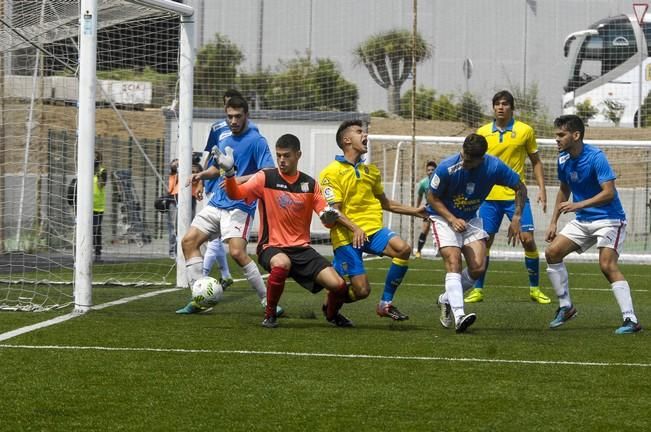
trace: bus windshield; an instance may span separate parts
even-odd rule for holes
[[[623,15],[609,18],[600,21],[590,27],[593,31],[580,32],[573,44],[574,60],[571,65],[569,79],[564,91],[570,92],[604,75],[623,63],[637,53],[637,43],[632,24],[627,16]],[[651,29],[646,22],[644,30],[648,40],[651,35]]]

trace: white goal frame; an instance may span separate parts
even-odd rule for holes
[[[78,207],[76,231],[74,298],[74,311],[79,314],[89,311],[92,305],[92,262],[93,172],[95,145],[96,72],[98,0],[80,0],[79,42],[79,110],[77,127],[78,133]],[[195,33],[194,9],[190,6],[166,0],[125,0],[125,1],[176,14],[180,17],[179,96],[178,150],[179,160],[179,183],[185,184],[191,174],[192,151],[193,83],[193,70],[195,54],[194,31]],[[179,194],[178,231],[177,238],[179,242],[189,227],[191,220],[191,192],[189,188],[180,188]],[[177,262],[177,286],[183,286],[185,281],[184,266]]]
[[[415,196],[415,185],[408,184],[405,189],[405,182],[409,182],[410,174],[414,167],[409,167],[410,172],[406,174],[400,171],[400,159],[403,150],[411,151],[415,143],[415,159],[419,165],[415,169],[424,169],[425,159],[422,150],[422,145],[456,145],[460,149],[465,137],[425,136],[389,135],[371,134],[369,138],[369,153],[368,161],[383,167],[382,174],[386,193],[389,198],[409,204],[409,196]],[[550,185],[549,179],[546,174],[547,204],[547,214],[537,211],[535,201],[538,187],[530,182],[527,186],[534,216],[538,249],[543,258],[545,245],[541,235],[547,228],[550,216],[553,209],[558,188]],[[618,187],[619,194],[627,213],[628,223],[627,231],[634,230],[637,235],[647,227],[651,221],[645,220],[639,221],[630,209],[646,205],[651,197],[646,196],[644,203],[640,203],[635,191],[631,191]],[[415,242],[414,238],[420,228],[420,219],[385,213],[385,224],[400,234],[411,244]],[[504,246],[507,220],[505,217],[500,233],[505,233],[497,238],[491,249],[491,256],[500,259],[517,259],[523,256],[522,247],[513,248]],[[589,139],[585,141],[599,147],[622,148],[639,147],[651,150],[651,141],[627,140],[594,140]],[[633,263],[651,263],[651,252],[628,251],[626,247],[620,258],[620,262]],[[582,254],[569,254],[568,260],[593,262],[598,260],[598,252],[594,249]],[[537,141],[539,149],[556,147],[556,141],[552,139],[539,139]],[[559,228],[575,216],[563,214],[559,220]],[[408,194],[400,194],[398,188],[402,183],[403,189],[409,190]],[[391,146],[391,156],[384,148]],[[419,175],[415,178],[417,183],[423,176]],[[423,251],[424,256],[428,251],[427,246]],[[406,162],[411,165],[411,157]],[[446,156],[452,155],[451,150]],[[404,229],[406,219],[407,229]],[[651,240],[651,233],[647,234]]]

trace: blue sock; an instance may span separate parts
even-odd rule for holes
[[[530,287],[539,287],[539,254],[537,250],[533,252],[529,252],[525,251],[525,266],[528,272],[529,277],[529,281]]]
[[[386,302],[391,302],[399,285],[400,285],[408,269],[408,261],[397,258],[394,258],[387,274],[383,293],[381,301]]]
[[[481,275],[476,281],[474,287],[479,289],[483,289],[485,280],[485,277],[488,269],[490,258],[489,254],[486,257],[486,267],[485,272],[481,274]]]

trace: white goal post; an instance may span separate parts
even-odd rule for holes
[[[651,141],[633,141],[595,140],[585,139],[589,143],[604,150],[618,178],[616,184],[619,195],[627,215],[627,238],[621,261],[626,262],[651,262]],[[425,165],[428,160],[438,161],[459,151],[464,137],[415,136],[415,149],[410,136],[385,135],[370,135],[370,160],[381,169],[387,196],[401,202],[410,203],[415,195],[416,185],[411,185],[412,171],[411,163],[414,150],[417,163],[415,178],[417,182],[425,176]],[[555,139],[538,139],[540,157],[543,163],[547,196],[547,213],[535,201],[538,193],[529,162],[526,165],[526,182],[534,218],[536,243],[542,256],[545,248],[544,234],[548,226],[559,185],[556,173],[556,161],[558,153]],[[420,222],[414,218],[387,213],[385,217],[387,224],[395,231],[415,245],[420,228]],[[491,249],[491,256],[510,259],[524,256],[522,249],[508,246],[506,242],[507,221],[506,217]],[[572,254],[567,258],[577,260],[597,260],[597,250],[591,250],[583,254]],[[558,226],[562,226],[574,215],[562,215]],[[432,238],[428,238],[424,252],[426,256]]]
[[[73,306],[76,313],[88,312],[93,303],[93,286],[138,287],[184,284],[183,265],[174,266],[179,255],[172,247],[189,227],[191,215],[191,191],[181,187],[178,196],[178,224],[171,217],[154,209],[155,198],[168,191],[167,168],[172,154],[179,157],[179,183],[185,183],[190,176],[192,160],[191,134],[193,113],[194,11],[190,6],[169,0],[40,0],[25,2],[0,0],[0,212],[0,311],[45,311]],[[166,114],[176,117],[178,127],[172,132],[165,125]],[[169,134],[174,134],[176,149],[171,153]],[[103,177],[104,198],[95,185]]]
[[[92,304],[92,265],[93,171],[95,135],[95,101],[97,34],[97,10],[98,0],[81,0],[79,67],[79,105],[78,128],[79,143],[78,160],[78,190],[79,204],[77,216],[75,271],[75,312],[87,312]],[[126,0],[129,2],[181,15],[179,69],[179,184],[185,184],[191,175],[192,155],[191,133],[193,102],[194,25],[192,18],[194,11],[192,7],[167,0]],[[181,239],[191,223],[191,191],[187,188],[180,188],[177,239]],[[183,266],[178,265],[177,276],[179,280],[183,277]]]

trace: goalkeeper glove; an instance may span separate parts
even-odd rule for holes
[[[323,224],[327,227],[332,227],[340,216],[340,212],[335,208],[330,206],[326,206],[319,214],[319,216]]]
[[[220,152],[217,146],[212,149],[213,157],[217,160],[219,167],[223,170],[226,177],[231,177],[235,175],[235,170],[233,153],[233,149],[229,146],[226,147],[224,153]]]

